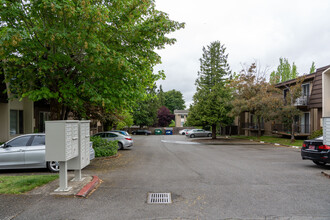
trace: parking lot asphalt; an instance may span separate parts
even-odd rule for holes
[[[131,150],[124,150],[119,152],[119,156],[115,158],[97,158],[87,167],[83,171],[83,175],[91,176],[96,175],[104,182],[86,199],[69,196],[52,195],[48,192],[36,189],[32,192],[21,195],[0,195],[0,219],[319,219],[330,219],[329,179],[321,172],[329,172],[329,167],[317,167],[310,161],[301,161],[299,149],[286,148],[265,144],[230,144],[210,145],[195,143],[183,136],[175,135],[171,136],[133,136],[135,147]],[[172,204],[160,205],[147,204],[147,193],[172,193]],[[12,172],[6,171],[0,175],[22,175],[19,171]],[[45,173],[46,170],[23,172],[25,174]]]

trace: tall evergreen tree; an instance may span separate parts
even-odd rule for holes
[[[210,44],[207,48],[203,47],[203,54],[200,60],[200,70],[198,73],[198,77],[195,84],[197,87],[197,91],[193,98],[193,104],[191,108],[192,110],[188,117],[189,123],[192,123],[196,125],[210,125],[212,128],[212,139],[216,139],[216,124],[225,124],[229,123],[231,119],[228,115],[231,109],[230,102],[229,101],[231,97],[230,92],[225,86],[231,73],[229,65],[227,61],[229,55],[225,53],[226,49],[218,40]]]
[[[157,96],[158,97],[159,107],[164,106],[165,106],[165,97],[164,92],[162,88],[162,85],[160,85]]]

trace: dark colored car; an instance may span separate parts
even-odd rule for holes
[[[301,155],[303,160],[307,160],[305,159],[312,160],[315,164],[320,165],[325,165],[330,162],[330,146],[326,145],[323,144],[323,136],[310,140],[305,140],[301,149]]]
[[[134,135],[151,135],[151,131],[147,130],[136,130],[131,133]]]

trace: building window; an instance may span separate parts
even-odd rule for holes
[[[181,115],[181,119],[184,119],[184,115]]]
[[[284,95],[284,98],[285,100],[289,91],[289,89],[284,89],[283,91]]]
[[[310,84],[309,83],[307,84],[303,84],[302,87],[302,96],[305,97],[309,97],[310,93],[309,95],[310,91]]]
[[[10,110],[10,135],[21,134],[25,133],[24,132],[23,119],[23,111],[21,110]]]

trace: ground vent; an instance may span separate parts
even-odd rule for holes
[[[149,204],[168,204],[172,203],[171,197],[171,193],[148,193],[148,197],[147,202]]]

